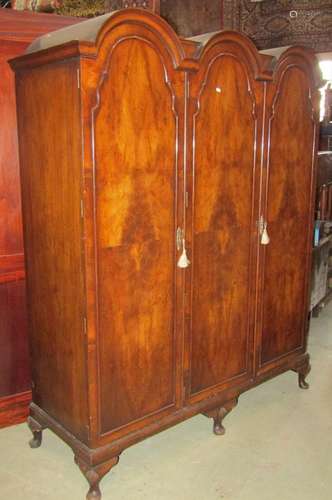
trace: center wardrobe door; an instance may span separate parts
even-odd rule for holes
[[[177,352],[178,340],[176,328],[177,312],[177,278],[175,233],[178,222],[178,164],[177,157],[179,109],[183,104],[181,95],[175,95],[174,84],[180,94],[184,87],[181,74],[176,75],[170,62],[162,57],[166,51],[158,50],[149,42],[132,37],[117,44],[103,71],[95,115],[96,196],[98,264],[98,295],[101,434],[130,425],[140,425],[145,418],[155,416],[177,405]]]
[[[256,159],[257,109],[254,86],[245,63],[234,55],[215,53],[201,62],[201,71],[193,77],[191,86],[193,135],[194,152],[191,172],[192,208],[188,223],[191,232],[192,258],[192,270],[190,290],[191,302],[190,351],[188,355],[188,365],[190,385],[187,389],[189,397],[196,399],[207,396],[206,392],[215,392],[250,378],[252,371],[250,352],[252,341],[252,322],[254,302],[254,271],[257,248],[255,221],[257,209],[255,199],[259,184],[259,171],[255,175]]]

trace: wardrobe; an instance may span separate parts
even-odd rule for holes
[[[204,44],[179,38],[166,22],[152,13],[128,8],[36,39],[24,56],[11,60],[16,79],[33,387],[29,424],[33,433],[32,448],[41,445],[42,431],[48,427],[72,447],[76,462],[89,482],[88,499],[101,498],[99,481],[118,461],[123,449],[200,412],[213,419],[214,433],[224,434],[223,419],[236,404],[241,393],[289,369],[298,373],[300,387],[308,388],[305,378],[310,368],[306,345],[308,320],[319,95],[319,78],[315,56],[307,49],[291,47],[277,60],[258,53],[251,41],[237,32],[219,32]]]

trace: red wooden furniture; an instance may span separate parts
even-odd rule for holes
[[[30,373],[27,340],[27,329],[24,262],[21,220],[21,209],[16,117],[16,107],[13,72],[7,62],[11,57],[21,55],[34,38],[43,34],[80,21],[79,19],[27,12],[20,12],[7,9],[0,9],[0,171],[0,427],[2,427],[20,422],[26,418],[30,399]]]
[[[305,378],[310,369],[306,345],[307,338],[319,95],[315,56],[303,48],[289,48],[272,69],[271,57],[260,55],[249,39],[235,32],[220,32],[203,45],[180,39],[161,17],[133,9],[92,21],[68,29],[60,35],[44,37],[30,49],[35,51],[11,62],[16,71],[25,234],[33,368],[33,394],[29,422],[34,437],[30,445],[39,447],[43,429],[50,428],[72,447],[77,463],[90,484],[88,499],[100,499],[99,481],[118,461],[123,449],[199,412],[213,418],[215,434],[224,434],[223,418],[231,411],[241,393],[289,369],[298,373],[300,388],[308,388]]]

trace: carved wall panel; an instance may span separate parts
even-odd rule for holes
[[[105,4],[108,11],[112,11],[124,8],[142,8],[149,9],[159,14],[160,7],[159,9],[160,0],[106,0]]]
[[[297,44],[311,47],[321,52],[332,50],[332,0],[264,0],[258,3],[247,0],[223,0],[223,25],[225,29],[235,29],[243,32],[251,38],[260,49]]]

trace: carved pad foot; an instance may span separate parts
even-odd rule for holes
[[[309,355],[307,355],[304,362],[300,365],[295,368],[294,367],[294,371],[298,373],[298,384],[301,389],[305,389],[305,390],[309,389],[309,385],[305,380],[311,370]]]
[[[99,486],[99,484],[103,477],[117,464],[119,460],[118,456],[114,457],[108,461],[101,464],[92,466],[86,463],[79,457],[75,456],[75,461],[78,466],[83,474],[86,478],[88,482],[90,487],[86,499],[89,500],[101,500],[101,492]]]
[[[304,374],[300,373],[298,375],[298,379],[299,387],[302,389],[309,389],[310,386],[309,385],[306,381],[305,379],[307,375],[308,374]]]
[[[226,431],[225,427],[222,425],[221,421],[219,422],[219,420],[218,422],[219,418],[215,420],[214,421],[213,427],[213,431],[215,435],[224,435]],[[220,421],[221,420],[222,420],[223,417],[221,417]]]
[[[223,420],[232,409],[236,406],[238,401],[236,398],[232,400],[227,402],[222,407],[203,413],[209,418],[213,418],[214,423],[213,424],[213,430],[214,434],[219,435],[224,435],[226,431],[223,425]]]
[[[41,446],[42,440],[42,432],[44,428],[35,420],[31,417],[28,417],[27,423],[33,435],[33,437],[29,442],[30,447],[33,449],[38,448]]]

